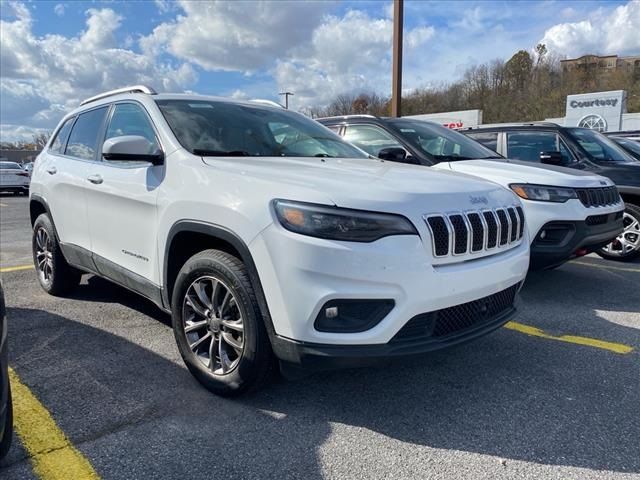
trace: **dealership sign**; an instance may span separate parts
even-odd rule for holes
[[[582,108],[593,107],[608,106],[615,107],[618,102],[618,98],[610,98],[608,99],[599,99],[587,101],[582,101],[572,100],[569,104],[570,108]]]
[[[601,131],[617,131],[621,129],[622,123],[622,114],[626,112],[626,92],[621,90],[620,91],[598,92],[586,94],[572,95],[567,96],[565,126],[577,126],[589,128]]]
[[[476,127],[482,124],[482,110],[468,110],[464,111],[459,111],[429,114],[411,115],[403,117],[421,120],[425,120],[440,124],[448,128],[457,129],[472,127]]]

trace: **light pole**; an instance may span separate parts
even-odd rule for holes
[[[394,0],[393,33],[392,71],[392,84],[391,117],[401,117],[402,69],[403,20],[403,0]]]
[[[285,109],[288,109],[288,100],[289,96],[294,96],[294,93],[287,91],[283,92],[280,92],[279,95],[284,95],[285,97]]]

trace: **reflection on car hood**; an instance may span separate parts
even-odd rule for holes
[[[595,187],[614,184],[611,180],[593,172],[579,170],[556,166],[526,162],[508,159],[495,159],[490,160],[474,160],[443,163],[440,168],[448,167],[452,170],[478,176],[506,186],[511,183],[525,183],[571,187]]]
[[[338,206],[371,210],[425,213],[438,204],[438,208],[469,208],[473,206],[471,197],[484,197],[489,204],[514,204],[514,194],[500,186],[475,177],[449,171],[440,171],[425,167],[368,159],[313,158],[289,157],[237,157],[232,159],[204,157],[203,162],[213,167],[217,167],[225,172],[239,174],[242,178],[256,182],[269,182],[278,188],[280,198],[287,198],[292,191],[298,192],[302,189],[322,193]]]

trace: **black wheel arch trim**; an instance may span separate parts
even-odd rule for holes
[[[266,329],[271,340],[276,336],[275,330],[266,300],[259,275],[252,256],[246,243],[234,232],[226,227],[196,220],[190,220],[186,219],[175,222],[170,229],[167,238],[163,259],[163,278],[162,299],[165,309],[171,309],[170,304],[168,278],[169,253],[171,248],[172,243],[176,235],[183,232],[189,232],[207,235],[215,239],[221,240],[231,245],[239,254],[247,269],[248,275],[255,292]]]
[[[31,205],[34,203],[39,203],[44,207],[45,211],[49,217],[53,226],[55,237],[59,244],[60,240],[57,230],[52,212],[51,211],[48,203],[45,198],[40,195],[36,194],[32,194],[30,198],[29,207],[29,216],[32,227],[34,225],[36,218],[31,218]]]

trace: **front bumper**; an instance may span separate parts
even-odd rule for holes
[[[393,357],[417,355],[453,346],[470,341],[494,331],[513,318],[516,312],[515,301],[520,284],[516,285],[488,297],[447,309],[416,316],[405,325],[391,341],[385,344],[369,345],[352,345],[318,344],[304,342],[278,337],[272,343],[276,356],[288,367],[294,366],[308,370],[321,370],[341,368],[352,368],[375,365]]]
[[[418,235],[390,236],[371,243],[340,242],[298,235],[287,231],[274,224],[265,229],[249,246],[263,288],[273,327],[271,337],[278,355],[281,350],[286,357],[286,346],[279,350],[277,345],[299,344],[306,348],[307,344],[343,346],[347,348],[379,348],[383,349],[410,320],[419,315],[468,303],[497,293],[522,282],[528,269],[529,257],[529,240],[527,235],[512,249],[482,258],[458,260],[454,263],[433,265],[430,245]],[[393,300],[393,309],[370,329],[354,332],[321,331],[315,328],[315,322],[327,302],[343,299]]]
[[[573,258],[593,252],[606,245],[623,231],[622,209],[616,212],[589,216],[585,221],[553,221],[543,225],[533,241],[531,247],[531,270],[537,270],[555,267]],[[545,238],[542,238],[543,232],[545,232]]]

